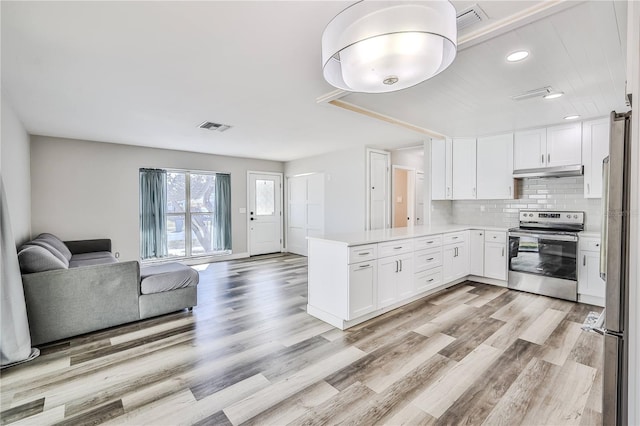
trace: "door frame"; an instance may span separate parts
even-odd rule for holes
[[[280,213],[280,252],[283,252],[284,242],[284,215],[283,210],[284,188],[284,174],[281,172],[272,172],[251,170],[247,170],[246,181],[246,198],[245,219],[245,223],[247,234],[247,252],[250,258],[252,256],[251,251],[251,242],[250,219],[248,212],[251,201],[250,196],[251,191],[250,184],[251,181],[250,176],[252,174],[280,176],[280,201],[279,205]]]
[[[391,227],[391,170],[391,155],[389,151],[370,148],[366,148],[365,153],[365,200],[365,230],[371,230],[371,198],[370,189],[371,185],[370,164],[370,153],[379,153],[387,156],[387,171],[386,175],[387,197],[387,224],[385,224],[385,229]]]
[[[411,216],[415,216],[416,198],[415,189],[416,169],[411,167],[399,165],[391,165],[391,189],[390,193],[391,203],[391,227],[394,227],[396,215],[395,202],[396,198],[395,189],[395,170],[407,170],[407,213],[411,215]],[[412,223],[406,222],[407,227],[415,225],[415,217],[414,217],[412,217]]]

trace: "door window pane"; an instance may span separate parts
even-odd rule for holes
[[[184,228],[185,220],[185,215],[167,215],[167,239],[169,256],[186,256],[185,232]]]
[[[213,215],[209,213],[206,214],[196,213],[191,214],[191,228],[192,232],[191,239],[191,255],[199,255],[209,253],[213,251],[214,228],[213,225]]]
[[[273,215],[275,212],[275,184],[273,180],[264,180],[256,179],[256,215]]]
[[[190,212],[214,212],[215,188],[215,176],[208,174],[192,174],[190,176],[190,195],[191,201]]]

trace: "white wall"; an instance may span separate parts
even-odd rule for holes
[[[287,162],[284,166],[286,176],[293,176],[306,173],[320,172],[325,173],[325,234],[332,234],[365,230],[365,148],[354,148],[352,149]]]
[[[5,189],[13,235],[17,246],[30,239],[31,233],[31,196],[30,173],[30,144],[29,135],[3,94],[1,104],[1,112],[0,169]]]
[[[247,225],[246,214],[239,214],[239,208],[247,206],[247,170],[281,172],[284,165],[280,162],[258,160],[104,143],[34,136],[31,142],[32,229],[34,234],[42,232],[51,232],[66,240],[94,238],[111,238],[114,252],[119,251],[123,260],[139,260],[139,168],[169,168],[224,172],[231,173],[232,207],[232,249],[235,254],[247,253]]]
[[[414,150],[410,149],[398,150],[391,151],[391,164],[415,169],[417,171],[424,171],[424,149],[425,148],[421,147]]]

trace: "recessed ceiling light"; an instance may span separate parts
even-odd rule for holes
[[[562,92],[554,92],[556,93],[551,93],[544,96],[545,99],[555,99],[560,97],[564,95],[564,93]]]
[[[508,62],[515,62],[520,61],[528,57],[530,52],[523,50],[520,51],[516,51],[510,54],[506,58]]]
[[[567,120],[571,120],[576,119],[580,117],[580,115],[568,115],[570,116],[565,116],[564,119]]]

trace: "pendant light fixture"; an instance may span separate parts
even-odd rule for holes
[[[456,11],[452,4],[445,0],[415,1],[365,1],[356,3],[344,10],[330,21],[322,34],[322,57],[324,78],[332,85],[342,90],[369,93],[382,93],[395,91],[416,85],[436,75],[448,67],[455,59],[457,44]]]

